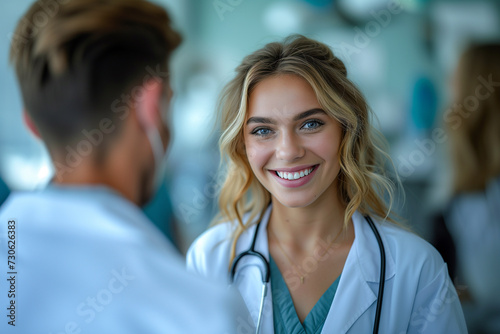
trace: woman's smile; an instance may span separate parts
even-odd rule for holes
[[[308,183],[314,176],[317,169],[320,165],[314,165],[306,168],[301,167],[295,168],[271,170],[270,171],[277,178],[277,182],[286,187],[292,187],[290,188],[300,187]]]

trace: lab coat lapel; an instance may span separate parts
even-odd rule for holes
[[[347,332],[352,326],[377,300],[377,290],[373,291],[369,283],[379,283],[380,265],[380,258],[379,247],[373,232],[364,218],[360,213],[357,212],[352,216],[355,233],[355,239],[347,258],[336,293],[323,327],[322,333],[336,333],[343,334]],[[386,255],[386,281],[394,276],[394,262],[392,256],[387,247],[385,247]],[[384,244],[386,244],[384,235],[380,233]],[[380,226],[378,229],[381,232]]]
[[[265,271],[265,267],[263,262],[255,256],[245,256],[240,262],[235,279],[235,283],[243,298],[249,311],[255,326],[257,326],[262,293],[262,276]],[[259,252],[269,261],[269,252],[268,245],[267,226],[271,210],[271,206],[269,206],[262,218],[261,225],[259,229],[255,247],[255,250]],[[274,333],[272,302],[272,295],[270,283],[268,283],[267,292],[264,303],[261,328],[261,333]],[[236,248],[236,254],[241,254],[249,249],[256,229],[256,224],[242,234],[239,239]]]

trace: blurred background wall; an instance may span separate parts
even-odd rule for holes
[[[406,199],[399,195],[396,210],[422,237],[429,237],[431,229],[429,217],[445,203],[449,187],[445,139],[440,134],[443,127],[443,115],[450,103],[450,82],[459,54],[470,42],[498,40],[500,33],[500,2],[491,0],[403,0],[399,1],[371,0],[156,0],[170,10],[176,25],[184,37],[184,43],[175,55],[172,66],[173,84],[176,95],[173,107],[173,125],[174,133],[165,180],[152,207],[146,208],[147,212],[166,233],[174,238],[182,252],[204,230],[216,211],[216,195],[221,181],[217,174],[218,165],[217,132],[213,132],[215,107],[218,94],[244,56],[270,42],[292,33],[300,33],[329,44],[347,66],[350,78],[360,86],[378,119],[378,127],[389,140],[392,158],[403,182]],[[17,21],[30,4],[31,0],[2,1],[0,28],[0,176],[11,190],[35,189],[42,187],[50,180],[53,170],[43,145],[31,136],[23,126],[21,97],[8,58],[9,44]],[[169,197],[171,205],[164,205]]]

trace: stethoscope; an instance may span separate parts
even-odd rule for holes
[[[262,319],[264,302],[267,291],[267,285],[270,279],[270,266],[264,255],[257,251],[255,251],[255,245],[260,225],[260,221],[257,225],[250,248],[246,251],[238,255],[234,260],[231,267],[230,275],[231,283],[233,282],[235,277],[237,264],[244,256],[255,256],[260,259],[265,266],[264,272],[261,272],[262,276],[262,291],[257,324],[256,333],[260,333],[260,328]],[[370,216],[366,215],[365,218],[376,237],[380,252],[381,259],[380,278],[379,288],[374,323],[373,333],[377,334],[379,327],[385,282],[385,267],[386,263],[385,258],[385,249],[378,231]]]

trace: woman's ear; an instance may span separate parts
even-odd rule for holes
[[[37,139],[41,139],[41,136],[37,128],[32,119],[26,110],[27,109],[23,109],[22,115],[24,124],[26,125],[30,133],[31,132]]]

